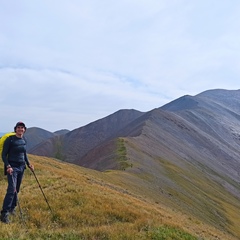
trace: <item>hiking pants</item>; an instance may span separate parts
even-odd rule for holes
[[[8,174],[7,173],[8,185],[7,190],[3,203],[2,209],[2,213],[6,213],[14,209],[17,205],[17,193],[19,192],[25,168],[25,165],[23,165],[16,167],[11,167],[13,168],[13,172],[12,175]]]

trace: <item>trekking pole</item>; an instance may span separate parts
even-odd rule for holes
[[[36,180],[43,195],[48,206],[50,211],[52,212],[52,210],[45,195],[41,186],[35,173],[34,170],[30,170],[32,171],[34,176]]]
[[[14,192],[16,196],[16,201],[19,209],[20,215],[21,218],[23,223],[26,225],[26,223],[23,217],[23,215],[19,200],[17,191],[16,186],[16,182],[15,182],[12,174],[12,179],[14,186]]]

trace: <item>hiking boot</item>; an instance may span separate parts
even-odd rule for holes
[[[8,224],[10,223],[9,217],[9,213],[7,212],[1,212],[1,220],[0,218],[1,222]]]
[[[10,209],[9,214],[15,216],[16,214],[16,209],[14,208],[12,209]]]

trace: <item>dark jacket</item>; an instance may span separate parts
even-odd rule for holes
[[[2,157],[5,167],[8,165],[11,165],[11,167],[19,167],[19,166],[27,164],[29,167],[29,163],[28,158],[26,152],[26,142],[24,138],[18,138],[18,137],[14,135],[7,138],[4,143],[2,153]]]

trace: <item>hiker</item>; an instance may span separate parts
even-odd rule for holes
[[[23,136],[27,128],[23,122],[18,122],[14,128],[15,135],[8,137],[5,141],[3,146],[2,155],[2,159],[4,163],[5,175],[7,175],[8,185],[1,212],[1,218],[0,218],[3,223],[10,223],[9,214],[14,214],[18,199],[17,200],[17,195],[20,189],[20,187],[24,173],[25,168],[26,170],[26,165],[34,172],[34,166],[30,164],[27,156],[26,149],[26,142]]]

